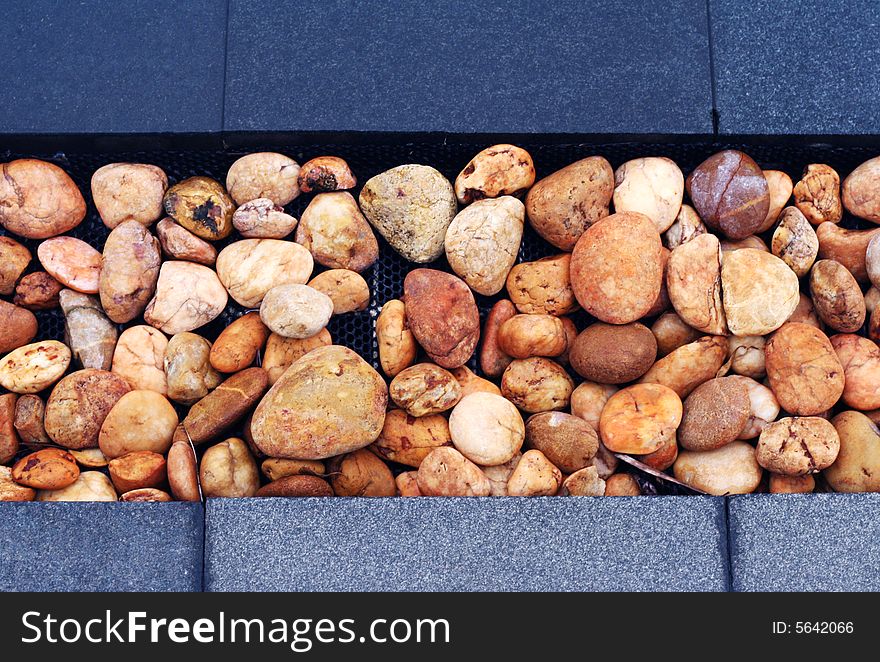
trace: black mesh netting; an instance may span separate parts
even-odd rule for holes
[[[456,142],[452,143],[382,144],[321,144],[297,146],[261,145],[250,150],[203,150],[116,152],[111,153],[75,152],[36,154],[2,153],[3,161],[29,156],[49,160],[64,168],[78,184],[89,205],[86,220],[69,234],[84,240],[100,250],[109,231],[102,223],[92,203],[89,184],[92,173],[107,163],[124,161],[156,164],[165,171],[171,184],[191,176],[206,175],[224,182],[228,168],[239,157],[252,151],[281,151],[301,163],[316,156],[330,154],[345,158],[357,176],[359,185],[352,193],[357,197],[361,185],[371,177],[389,168],[406,163],[420,163],[435,167],[452,181],[473,156],[489,143]],[[641,156],[666,156],[675,161],[686,175],[709,155],[726,148],[743,149],[764,168],[783,170],[796,182],[808,163],[825,163],[835,168],[842,178],[867,159],[877,155],[877,149],[859,146],[756,144],[684,143],[534,144],[518,142],[533,155],[538,179],[576,160],[592,155],[603,155],[615,168],[627,160]],[[380,238],[380,258],[376,265],[363,274],[371,288],[371,303],[366,311],[334,317],[328,326],[335,343],[351,347],[378,369],[378,356],[373,323],[384,302],[401,296],[403,279],[413,266],[395,252]],[[519,261],[530,261],[558,252],[527,226],[520,250]],[[64,339],[64,321],[60,309],[36,313],[40,324],[39,339]],[[197,331],[211,340],[244,310],[230,299],[230,305],[218,319]],[[298,218],[313,195],[302,195],[288,206],[287,211]],[[485,316],[495,299],[477,295],[481,315]],[[843,225],[851,228],[860,227],[858,220],[845,215]],[[573,318],[580,330],[589,320],[581,312]],[[659,487],[653,480],[643,484],[647,492],[654,492]],[[35,256],[38,241],[24,241]],[[422,265],[448,270],[444,259],[432,265]],[[218,249],[236,239],[236,235],[218,245]],[[29,269],[38,270],[40,265],[35,258]],[[660,491],[667,492],[676,488],[660,485]],[[475,359],[469,365],[477,369]]]

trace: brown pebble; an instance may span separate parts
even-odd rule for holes
[[[329,497],[334,495],[332,489],[327,481],[316,476],[304,475],[293,475],[278,479],[262,487],[255,493],[256,497]]]
[[[254,367],[242,371],[231,376],[210,393],[193,405],[188,414],[175,433],[175,441],[188,440],[195,444],[200,444],[215,438],[243,418],[257,403],[268,388],[268,375],[263,368]]]

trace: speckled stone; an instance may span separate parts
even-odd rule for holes
[[[880,494],[796,494],[792,495],[753,495],[730,498],[729,505],[730,547],[733,591],[880,591]]]
[[[472,591],[699,590],[719,591],[727,589],[727,544],[724,500],[700,497],[554,498],[269,499],[209,499],[206,518],[205,590],[215,591]]]
[[[234,0],[230,2],[225,117],[225,131],[345,131],[487,133],[603,133],[712,134],[707,8],[703,0],[634,1],[596,0],[585,12],[583,4],[572,0],[537,5],[523,0],[487,0],[475,3],[447,0],[423,2],[328,0],[318,3],[299,0],[282,6],[270,0]]]
[[[0,503],[0,591],[199,591],[202,587],[202,570],[204,518],[203,507],[198,503]]]
[[[824,135],[849,134],[880,134],[880,115],[876,112],[880,99],[880,41],[876,36],[880,15],[880,4],[873,2],[829,2],[821,0],[802,0],[798,2],[744,2],[740,0],[710,0],[709,5],[719,130],[720,135],[753,134]]]

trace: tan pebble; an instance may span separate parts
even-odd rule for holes
[[[141,315],[155,290],[161,263],[161,254],[158,240],[141,224],[135,221],[124,221],[111,231],[104,244],[99,286],[101,302],[107,316],[116,323],[126,323]]]
[[[107,371],[94,369],[83,369],[69,374],[57,383],[48,398],[45,411],[45,428],[48,435],[54,442],[66,448],[76,450],[98,446],[99,432],[108,414],[122,397],[131,390],[125,378]]]
[[[309,286],[329,296],[333,303],[333,314],[337,315],[365,310],[370,304],[370,293],[369,286],[362,276],[354,271],[343,269],[331,269],[315,276],[308,282]]]
[[[781,419],[767,426],[761,433],[756,450],[757,460],[761,466],[775,473],[796,476],[816,473],[830,466],[838,455],[840,444],[838,433],[830,422],[821,417],[792,417]]]
[[[19,159],[2,164],[0,180],[0,225],[10,232],[29,239],[44,239],[68,232],[80,224],[86,213],[86,204],[77,186],[65,171],[54,164],[34,159]]]
[[[183,227],[202,239],[216,241],[228,237],[232,231],[232,215],[235,209],[235,204],[221,184],[215,180],[208,177],[197,176],[185,179],[167,189],[163,202],[166,213]]]
[[[61,502],[117,502],[118,496],[109,478],[102,473],[95,471],[88,471],[80,473],[76,481],[67,487],[56,490],[38,490],[36,501]]]
[[[496,294],[504,288],[507,277],[517,258],[524,226],[525,210],[523,203],[510,195],[497,198],[477,201],[460,211],[452,221],[445,235],[445,253],[451,269],[464,280],[477,293],[489,296]]]
[[[54,448],[47,448],[27,455],[18,460],[13,466],[11,475],[14,481],[25,486],[41,490],[55,490],[64,488],[72,484],[78,479],[80,472],[74,457],[66,450]]]
[[[347,454],[331,459],[328,465],[330,476],[330,482],[334,492],[338,496],[365,497],[383,497],[396,496],[397,488],[392,472],[381,459],[366,449],[360,449]]]
[[[21,394],[36,393],[48,388],[60,379],[66,371],[71,361],[71,352],[67,346],[57,341],[48,340],[42,342],[26,345],[17,349],[0,359],[0,386],[10,391]]]
[[[450,415],[449,426],[452,441],[458,451],[471,461],[480,465],[487,466],[502,464],[508,461],[521,449],[525,436],[525,427],[521,416],[514,406],[503,397],[488,393],[473,393],[462,399],[455,407]]]
[[[178,424],[178,417],[173,407],[165,397],[154,391],[142,390],[135,390],[123,395],[111,408],[101,426],[98,441],[100,449],[107,458],[111,459],[137,451],[150,451],[164,455],[170,448],[174,432]]]
[[[207,449],[201,461],[199,477],[203,492],[205,497],[247,497],[254,496],[260,487],[258,468],[244,441],[237,438],[230,438]]]
[[[386,413],[383,427],[379,436],[369,449],[385,460],[417,468],[425,458],[434,448],[451,445],[452,441],[447,420],[442,414],[430,414],[419,417],[412,416],[400,409],[394,409]]]
[[[606,488],[606,482],[599,476],[596,468],[591,466],[580,470],[569,475],[563,482],[561,492],[561,496],[604,496]]]
[[[466,458],[457,450],[447,447],[441,447],[432,451],[420,465],[417,475],[417,482],[420,492],[427,496],[488,496],[490,492],[490,484],[489,480],[479,467]]]
[[[764,222],[756,231],[756,233],[762,233],[771,228],[776,222],[782,210],[787,204],[791,197],[793,189],[793,183],[790,177],[784,172],[777,170],[764,170],[763,173],[768,185],[770,202],[768,212]]]
[[[296,161],[282,154],[269,152],[247,154],[234,162],[227,173],[226,186],[236,204],[241,205],[258,198],[270,198],[276,205],[284,206],[300,195],[300,190],[297,183],[301,168]]]
[[[588,313],[607,323],[622,324],[635,321],[646,314],[659,295],[663,279],[662,246],[655,226],[649,218],[636,212],[622,212],[604,218],[590,226],[578,240],[571,258],[571,282],[574,293],[579,303]]]
[[[313,260],[308,251],[297,243],[271,239],[245,239],[231,244],[222,250],[218,256],[216,264],[217,275],[233,299],[246,308],[257,308],[269,290],[274,287],[286,284],[305,284],[310,278],[313,268]]]
[[[530,450],[525,452],[513,472],[508,482],[507,491],[509,496],[554,496],[562,485],[562,473],[539,450]]]
[[[673,472],[676,479],[690,486],[716,496],[731,494],[746,494],[754,492],[760,484],[763,472],[755,456],[755,449],[745,441],[736,441],[717,449],[701,452],[685,451],[681,452],[673,467]]]
[[[652,219],[659,233],[666,231],[675,220],[681,208],[684,189],[684,177],[681,171],[673,161],[664,157],[644,157],[627,161],[615,171],[614,207],[616,212],[629,211],[642,213]]]
[[[110,460],[108,467],[109,474],[116,490],[122,494],[137,489],[154,489],[166,483],[167,475],[166,461],[162,454],[149,451],[135,451]]]
[[[298,222],[295,217],[285,213],[283,207],[274,203],[270,198],[259,198],[243,204],[233,214],[232,222],[235,229],[245,238],[262,238],[283,239],[294,231]]]
[[[164,170],[154,165],[135,163],[110,163],[96,170],[91,179],[91,190],[93,200],[103,223],[109,228],[113,229],[123,222],[132,220],[147,227],[160,218],[163,212],[163,199],[168,186],[168,180]]]
[[[732,334],[742,336],[767,334],[782,326],[794,311],[799,301],[799,282],[797,276],[781,259],[767,252],[749,248],[744,248],[727,254],[723,257],[721,271],[723,303],[729,329]]]
[[[441,367],[428,363],[419,363],[403,370],[394,377],[389,386],[389,396],[395,404],[412,416],[422,416],[444,412],[454,407],[461,397],[461,387],[453,375]]]
[[[510,300],[502,299],[494,304],[486,318],[483,331],[483,336],[479,359],[480,367],[484,374],[490,377],[499,377],[514,358],[501,351],[498,340],[498,333],[502,325],[517,314],[517,310]]]
[[[571,251],[585,230],[608,214],[614,188],[614,172],[606,159],[600,156],[592,156],[580,160],[552,173],[534,184],[527,195],[525,204],[529,221],[538,234],[554,246],[565,251]]]
[[[23,276],[16,286],[13,302],[18,306],[31,310],[48,310],[59,306],[59,293],[64,287],[46,272],[41,271],[31,273]]]
[[[828,337],[815,327],[801,323],[787,323],[772,336],[765,346],[765,363],[770,386],[783,409],[792,414],[804,416],[813,416],[831,409],[842,395],[845,381],[844,370]]]
[[[721,336],[705,336],[695,341],[679,347],[660,359],[640,378],[640,382],[661,384],[670,388],[683,398],[699,385],[715,377],[727,357],[727,339]]]
[[[787,207],[783,212],[772,238],[771,251],[791,268],[797,276],[801,277],[808,273],[817,257],[819,248],[819,241],[813,228],[801,212],[795,207]]]
[[[528,413],[566,409],[569,405],[571,394],[574,389],[574,382],[562,366],[552,360],[542,357],[533,357],[525,359],[518,359],[511,362],[502,375],[501,386],[502,395],[519,408]]]
[[[296,234],[296,241],[304,246],[312,255],[317,263],[330,268],[342,268],[363,272],[375,263],[378,258],[378,242],[369,224],[361,212],[353,196],[347,192],[317,194],[303,213]]]
[[[641,496],[641,489],[638,483],[631,474],[619,473],[611,476],[605,479],[605,491],[604,496],[617,497]]]

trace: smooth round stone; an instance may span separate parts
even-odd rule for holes
[[[764,223],[770,208],[769,187],[761,169],[748,155],[736,150],[725,150],[710,157],[698,166],[687,178],[686,187],[700,218],[711,228],[722,233],[731,239],[742,239],[755,233]]]
[[[647,314],[659,296],[663,279],[662,244],[654,223],[645,215],[634,212],[623,212],[608,216],[590,226],[581,236],[574,248],[570,264],[571,285],[578,302],[588,312],[602,321],[613,324],[623,324],[635,321]]]
[[[457,450],[470,460],[480,465],[489,466],[504,464],[513,458],[521,449],[525,436],[525,426],[519,411],[510,401],[499,395],[483,392],[477,392],[464,397],[454,408],[449,418],[449,428],[452,441]]]
[[[321,193],[315,196],[303,213],[296,231],[296,241],[307,249],[319,264],[332,268],[342,268],[362,272],[374,264],[378,258],[379,252],[378,243],[370,225],[361,212],[355,199],[346,190],[329,193]]]
[[[163,395],[167,395],[167,381],[164,369],[164,357],[168,342],[167,337],[159,330],[147,325],[139,325],[125,329],[119,337],[112,361],[111,371],[126,378],[134,389],[155,391]]]
[[[721,280],[721,253],[719,240],[713,234],[702,234],[672,250],[667,266],[666,280],[670,302],[681,320],[690,326],[704,333],[715,335],[724,335],[727,331],[727,321],[722,303]]]
[[[208,177],[191,177],[180,182],[168,189],[164,199],[165,210],[176,222],[197,236],[210,241],[215,241],[228,237],[233,230],[232,217],[235,210],[235,204],[220,183]]]
[[[875,157],[861,164],[846,177],[842,186],[842,198],[843,204],[849,212],[855,216],[866,219],[875,223],[880,223],[880,157]]]
[[[0,236],[0,295],[8,296],[12,294],[18,281],[31,261],[32,256],[30,251],[23,245],[7,236]]]
[[[10,232],[29,239],[44,239],[68,232],[81,223],[86,213],[86,204],[77,186],[64,170],[54,164],[34,159],[21,159],[2,164],[0,176],[0,224]]]
[[[785,323],[795,310],[799,302],[800,285],[797,276],[782,260],[768,252],[751,248],[745,248],[727,253],[722,260],[721,274],[723,303],[729,330],[733,335],[740,336],[765,335],[777,329]]]
[[[154,165],[135,163],[110,163],[96,170],[91,179],[91,187],[93,200],[104,224],[111,229],[128,220],[133,220],[145,226],[149,226],[161,217],[163,210],[163,198],[168,186],[167,176],[162,169]]]
[[[171,258],[211,266],[215,264],[217,256],[217,250],[210,244],[176,223],[170,217],[166,217],[156,225],[156,230],[163,252]]]
[[[71,373],[56,384],[46,404],[45,413],[45,431],[55,443],[70,449],[94,448],[98,446],[99,431],[108,414],[121,397],[130,391],[129,383],[120,376],[104,370],[87,369]]]
[[[112,459],[132,452],[147,451],[163,454],[170,449],[174,432],[178,424],[178,417],[171,403],[163,396],[155,391],[145,390],[133,390],[123,395],[110,410],[102,424],[99,434],[99,446],[105,457]]]
[[[333,313],[334,305],[330,297],[307,285],[295,284],[287,284],[274,287],[268,291],[260,307],[260,317],[264,324],[273,332],[284,337],[302,339],[311,337],[320,332],[327,324]]]
[[[721,496],[731,494],[747,494],[755,491],[759,485],[762,477],[762,470],[755,456],[755,449],[745,441],[735,441],[720,448],[707,451],[681,451],[673,466],[673,472],[676,479],[690,486],[715,496]]]
[[[164,355],[164,368],[167,384],[167,395],[171,400],[187,405],[191,405],[203,398],[221,383],[223,377],[210,365],[211,342],[194,333],[184,332],[173,336],[168,342]]]
[[[279,153],[269,152],[259,152],[245,155],[234,162],[227,173],[226,186],[236,204],[241,205],[258,198],[269,198],[277,205],[285,206],[299,195],[298,178],[301,170],[299,164],[289,157]]]
[[[840,450],[840,440],[834,425],[824,418],[818,417],[787,417],[771,423],[761,432],[756,450],[756,458],[760,465],[776,474],[795,476],[817,473],[833,464]]]
[[[216,265],[217,275],[233,299],[246,308],[257,308],[268,291],[274,287],[290,283],[305,284],[310,278],[314,265],[312,255],[301,245],[293,242],[273,239],[245,239],[231,244],[222,250],[217,258]]]

